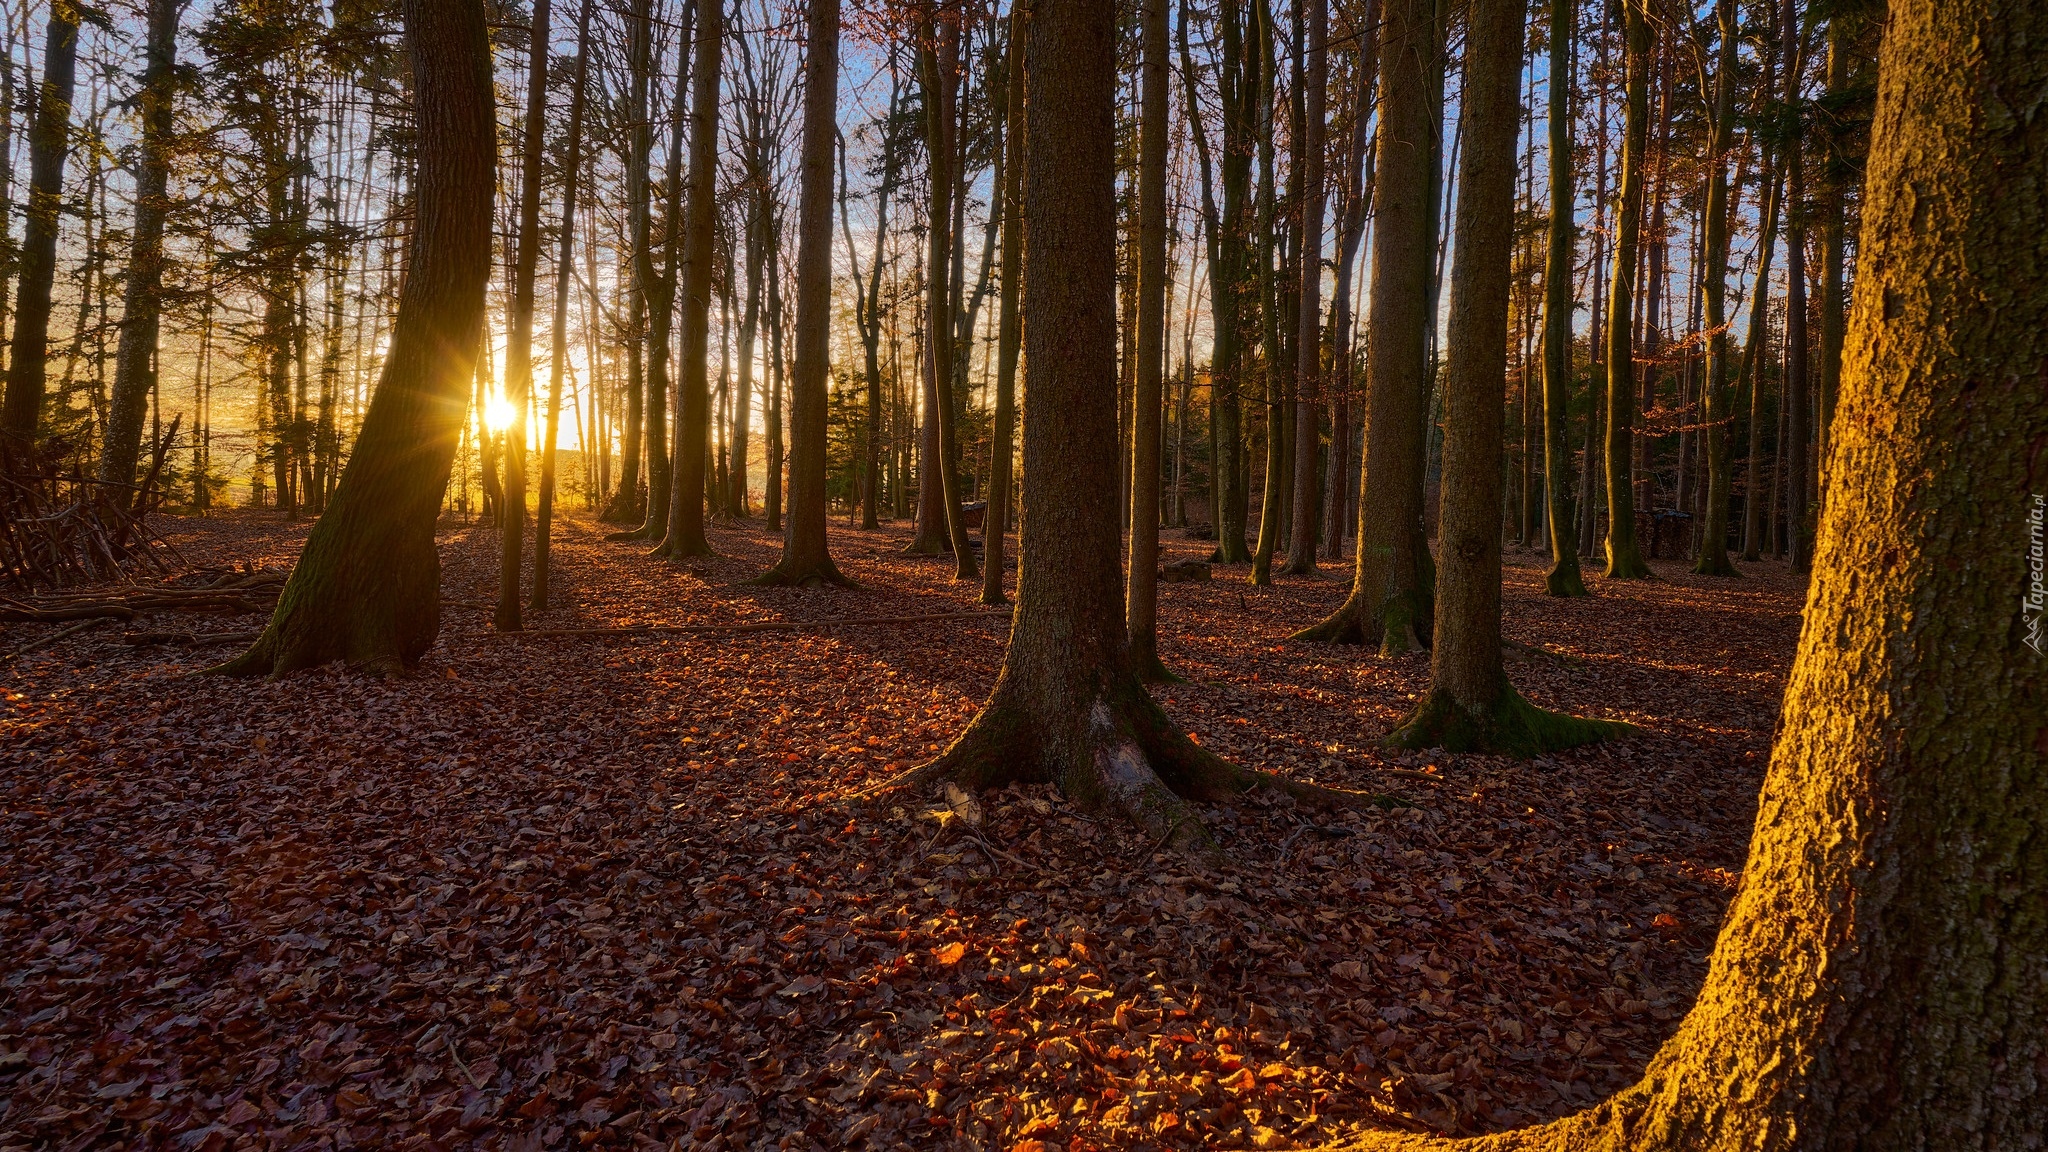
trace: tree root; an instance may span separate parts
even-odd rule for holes
[[[1383,741],[1390,748],[1404,749],[1440,748],[1452,752],[1503,754],[1524,758],[1631,735],[1636,729],[1626,723],[1575,717],[1540,709],[1527,702],[1503,676],[1494,705],[1490,711],[1475,711],[1463,705],[1444,689],[1433,687],[1412,716]]]
[[[814,562],[800,562],[793,564],[788,561],[779,562],[768,571],[743,583],[753,586],[818,588],[829,586],[847,589],[858,589],[858,582],[843,574],[830,557],[826,556]]]

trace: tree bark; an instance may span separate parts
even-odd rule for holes
[[[1709,122],[1708,164],[1701,284],[1708,351],[1701,391],[1706,438],[1707,479],[1697,557],[1693,571],[1700,575],[1740,576],[1727,556],[1728,508],[1732,474],[1729,446],[1730,396],[1725,302],[1729,240],[1729,181],[1727,166],[1734,115],[1734,91],[1738,61],[1738,14],[1735,0],[1715,0],[1720,41]]]
[[[37,435],[46,384],[47,345],[64,168],[68,153],[72,99],[74,95],[79,13],[73,0],[53,0],[46,31],[44,73],[31,130],[31,175],[24,240],[20,258],[15,320],[4,401],[0,403],[0,433],[23,443],[33,443]]]
[[[625,179],[628,191],[631,257],[630,301],[634,317],[630,350],[643,366],[644,388],[642,415],[643,466],[648,480],[644,520],[628,537],[662,543],[670,521],[667,509],[673,493],[674,456],[669,447],[669,403],[668,346],[671,298],[656,263],[652,230],[652,204],[655,185],[651,172],[653,99],[649,90],[654,73],[651,55],[654,16],[648,0],[636,0],[630,19],[637,39],[633,43],[632,111],[628,126],[630,160]],[[680,192],[671,185],[670,223],[681,204]],[[685,45],[691,31],[685,24]]]
[[[1129,524],[1127,623],[1132,668],[1142,680],[1161,681],[1173,678],[1159,659],[1157,644],[1157,570],[1159,554],[1160,415],[1166,298],[1168,288],[1166,175],[1168,144],[1168,0],[1141,0],[1140,118],[1138,172],[1138,260]]]
[[[536,272],[541,241],[539,220],[551,11],[551,0],[535,0],[529,27],[529,55],[520,194],[505,375],[506,398],[516,412],[507,441],[505,485],[506,514],[501,520],[499,589],[493,624],[499,632],[519,631],[523,626],[521,615],[522,549],[526,518],[526,414],[532,386],[532,336]]]
[[[708,352],[713,263],[717,255],[715,242],[717,150],[725,18],[722,0],[701,4],[692,74],[687,210],[679,282],[681,308],[679,374],[680,418],[675,422],[672,479],[666,535],[654,554],[673,560],[713,554],[705,532],[705,502],[710,430]]]
[[[1654,47],[1644,0],[1625,0],[1625,119],[1620,197],[1616,215],[1616,235],[1610,280],[1605,353],[1607,373],[1605,437],[1606,491],[1608,513],[1606,578],[1613,579],[1644,579],[1653,576],[1638,548],[1635,536],[1634,479],[1631,472],[1634,455],[1634,427],[1638,393],[1634,348],[1633,302],[1643,216],[1645,155],[1647,151],[1649,67]]]
[[[1783,397],[1785,436],[1778,449],[1785,470],[1784,505],[1789,565],[1796,571],[1806,571],[1810,565],[1808,489],[1808,462],[1809,414],[1806,231],[1805,226],[1805,151],[1800,89],[1803,62],[1795,48],[1794,65],[1786,75],[1787,129],[1786,161],[1787,199],[1785,208],[1788,279],[1785,366]],[[1799,35],[1796,0],[1785,0],[1784,37],[1789,45]]]
[[[1356,45],[1350,151],[1345,163],[1344,214],[1340,230],[1338,263],[1334,289],[1331,347],[1332,419],[1327,488],[1324,503],[1324,556],[1333,560],[1341,557],[1351,483],[1356,474],[1351,465],[1351,407],[1355,385],[1352,294],[1357,258],[1368,220],[1373,184],[1366,172],[1373,135],[1369,131],[1379,56],[1379,0],[1367,0],[1350,33]]]
[[[1572,317],[1574,304],[1573,265],[1576,195],[1573,180],[1573,146],[1569,106],[1571,79],[1576,72],[1574,3],[1570,0],[1551,0],[1548,113],[1550,202],[1543,311],[1543,352],[1544,466],[1547,528],[1553,564],[1546,576],[1546,593],[1559,597],[1586,596],[1575,536],[1577,518],[1569,488],[1571,450],[1567,435],[1573,361]]]
[[[174,0],[150,0],[147,11],[148,31],[145,70],[138,99],[142,133],[136,176],[134,219],[121,330],[109,409],[109,420],[99,466],[99,479],[114,485],[133,484],[147,402],[154,381],[161,309],[164,225],[169,202],[166,195],[174,94],[173,86],[180,5]]]
[[[780,562],[755,582],[772,585],[853,585],[834,565],[827,544],[827,418],[832,270],[831,225],[839,62],[840,0],[809,0],[798,222],[794,346],[795,362],[791,377],[791,443],[788,520]]]
[[[1423,646],[1432,621],[1431,590],[1426,579],[1428,552],[1423,534],[1422,455],[1428,381],[1424,375],[1434,229],[1429,196],[1433,105],[1427,71],[1434,58],[1434,19],[1428,0],[1385,0],[1382,30],[1381,120],[1376,165],[1371,324],[1368,336],[1368,410],[1359,507],[1358,548],[1352,589],[1343,606],[1323,621],[1294,635],[1299,640],[1376,645],[1389,654]]]
[[[592,0],[582,0],[578,21],[577,74],[566,131],[563,166],[564,183],[549,364],[549,386],[535,533],[534,571],[529,609],[538,612],[548,608],[551,574],[551,530],[556,490],[556,464],[567,330],[567,305],[571,290],[577,197],[581,173],[583,122],[587,100]],[[590,442],[579,437],[587,460],[592,450]]]
[[[439,561],[432,534],[462,425],[482,317],[490,261],[496,139],[490,54],[481,0],[404,0],[405,41],[412,66],[417,149],[416,214],[405,277],[382,375],[332,503],[314,527],[265,631],[247,652],[213,670],[230,675],[281,674],[338,660],[375,672],[410,671],[433,644],[439,623]]]
[[[1020,311],[1023,250],[1023,172],[1025,161],[1025,54],[1029,33],[1029,5],[1015,5],[1011,12],[1007,55],[1004,144],[1006,151],[1002,195],[1001,277],[998,320],[996,395],[990,484],[984,525],[983,590],[979,601],[985,604],[1007,603],[1004,587],[1005,553],[1012,504],[1016,379],[1022,337]]]
[[[1324,362],[1321,335],[1322,238],[1325,208],[1324,133],[1327,98],[1327,0],[1302,0],[1306,5],[1303,164],[1299,188],[1301,222],[1298,240],[1298,320],[1295,339],[1297,378],[1294,414],[1293,493],[1289,555],[1283,571],[1295,575],[1315,572],[1318,534],[1317,499],[1319,422]]]
[[[2048,257],[2040,174],[2048,168],[2048,119],[2013,114],[2048,99],[2048,9],[2020,0],[1901,0],[1889,8],[1859,250],[1862,257],[1844,367],[1832,485],[1814,555],[1815,574],[1746,866],[1694,1007],[1637,1084],[1590,1109],[1544,1126],[1457,1143],[1468,1150],[2039,1148],[2048,1138],[2042,1079],[2048,1060],[2048,854],[2037,831],[2047,822],[2048,666],[2040,656],[2044,464],[2048,409],[2039,378],[2048,350],[2048,294],[2037,273]],[[1373,1133],[1342,1144],[1351,1149],[1424,1149],[1450,1141]]]

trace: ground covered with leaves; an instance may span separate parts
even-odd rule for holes
[[[493,638],[494,533],[444,528],[444,633],[419,678],[385,681],[328,669],[270,683],[191,675],[234,649],[124,644],[135,624],[88,629],[0,665],[0,1148],[250,1148],[1292,1148],[1363,1126],[1462,1132],[1499,1129],[1574,1110],[1630,1082],[1688,1006],[1742,859],[1798,623],[1798,584],[1771,564],[1738,581],[1695,579],[1678,567],[1568,603],[1541,596],[1541,557],[1510,553],[1506,605],[1512,677],[1536,704],[1635,723],[1631,740],[1531,761],[1375,750],[1427,681],[1426,657],[1395,660],[1284,639],[1342,601],[1342,572],[1249,588],[1242,568],[1161,589],[1162,655],[1187,680],[1157,694],[1201,743],[1246,764],[1384,796],[1383,806],[1335,814],[1259,797],[1204,811],[1232,867],[1210,872],[1161,853],[1129,827],[1087,818],[1048,787],[854,806],[848,796],[932,755],[961,730],[994,680],[1007,630],[1000,616],[807,631]],[[973,610],[976,588],[950,583],[951,563],[898,556],[905,532],[832,534],[856,592],[748,588],[779,544],[756,526],[715,531],[720,557],[673,568],[572,519],[557,546],[556,606],[529,624],[552,629],[914,616]],[[249,513],[166,525],[190,565],[288,567],[303,530]],[[186,630],[248,633],[262,617],[177,614]],[[0,624],[0,653],[48,636],[55,624]],[[1168,534],[1167,560],[1207,550]]]

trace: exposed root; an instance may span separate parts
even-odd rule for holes
[[[1164,664],[1154,652],[1134,656],[1135,672],[1141,682],[1148,684],[1179,684],[1188,682],[1184,678],[1175,673]]]
[[[1290,640],[1323,643],[1361,645],[1368,642],[1364,626],[1364,614],[1355,597],[1349,597],[1337,610],[1320,622],[1291,635]]]
[[[1400,749],[1440,748],[1452,752],[1504,754],[1524,758],[1631,735],[1636,730],[1626,723],[1576,717],[1540,709],[1529,703],[1503,677],[1492,709],[1478,712],[1461,704],[1447,690],[1432,688],[1410,719],[1385,738],[1385,745]]]
[[[1633,546],[1618,551],[1610,541],[1608,548],[1608,564],[1604,574],[1605,579],[1616,580],[1628,579],[1645,580],[1655,579],[1654,573]]]

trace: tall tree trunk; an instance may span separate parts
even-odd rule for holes
[[[771,532],[783,531],[783,483],[785,467],[784,432],[785,355],[784,350],[785,311],[782,303],[779,254],[781,250],[781,222],[772,201],[766,210],[768,237],[767,244],[765,308],[769,328],[766,391],[764,403],[765,468],[764,485],[764,517],[766,529]],[[826,244],[830,244],[831,177],[829,159],[826,178]]]
[[[1508,329],[1516,213],[1514,209],[1520,82],[1527,0],[1492,0],[1471,9],[1461,113],[1466,127],[1456,213],[1456,261],[1451,292],[1443,476],[1430,686],[1410,719],[1387,738],[1393,746],[1533,755],[1597,740],[1621,732],[1621,726],[1548,713],[1525,702],[1506,679],[1501,646],[1501,501]]]
[[[922,469],[918,535],[911,551],[928,554],[948,548],[954,553],[957,580],[972,580],[979,574],[960,503],[958,453],[953,393],[954,335],[953,298],[954,213],[952,203],[955,181],[959,44],[958,13],[939,13],[940,0],[934,0],[921,28],[919,63],[924,94],[926,150],[929,164],[928,187],[925,347],[927,444],[931,449]],[[940,528],[944,529],[942,547],[934,547]]]
[[[1813,383],[1817,392],[1818,424],[1816,463],[1818,493],[1824,502],[1830,476],[1826,468],[1831,457],[1832,423],[1841,369],[1845,328],[1846,196],[1850,174],[1840,134],[1832,131],[1826,133],[1827,153],[1820,189],[1821,237],[1821,277],[1818,344]],[[1830,103],[1842,100],[1850,84],[1848,57],[1851,37],[1839,12],[1829,20],[1826,89]]]
[[[576,79],[564,141],[562,209],[549,360],[549,385],[536,522],[534,568],[529,608],[534,611],[547,610],[550,592],[551,530],[556,489],[556,469],[559,422],[567,336],[567,306],[572,284],[574,226],[582,159],[582,128],[587,98],[592,0],[582,0],[578,22]],[[592,441],[578,435],[586,461],[592,453]]]
[[[31,132],[31,179],[13,334],[4,403],[0,403],[0,434],[27,444],[36,440],[46,384],[46,355],[64,168],[69,149],[70,117],[74,91],[79,13],[72,0],[52,0],[46,34],[44,72]]]
[[[1736,0],[1716,0],[1716,16],[1720,40],[1709,119],[1708,178],[1704,212],[1704,231],[1701,285],[1708,350],[1701,391],[1705,429],[1707,478],[1698,552],[1693,572],[1704,575],[1739,576],[1727,554],[1728,508],[1732,474],[1729,446],[1730,396],[1725,304],[1730,225],[1728,159],[1734,119],[1734,93],[1738,63],[1738,16]]]
[[[332,502],[311,533],[265,631],[247,652],[214,670],[231,675],[279,674],[340,660],[375,672],[413,669],[433,643],[439,624],[439,562],[432,533],[465,415],[464,399],[473,371],[490,265],[496,139],[490,54],[482,0],[404,0],[405,40],[412,67],[417,148],[416,213],[407,267],[383,372]]]
[[[1366,0],[1349,32],[1357,54],[1353,70],[1351,138],[1344,173],[1344,214],[1340,228],[1338,261],[1334,289],[1331,346],[1332,424],[1324,506],[1324,556],[1330,559],[1340,558],[1345,534],[1349,490],[1356,475],[1351,459],[1351,407],[1356,375],[1352,351],[1353,317],[1352,295],[1357,259],[1368,221],[1373,186],[1366,173],[1372,139],[1370,125],[1379,55],[1379,0]]]
[[[1650,61],[1654,47],[1644,0],[1625,0],[1626,101],[1620,196],[1616,214],[1616,235],[1609,289],[1605,354],[1607,373],[1605,437],[1606,491],[1608,514],[1606,578],[1641,579],[1652,575],[1636,544],[1634,501],[1634,427],[1638,394],[1634,346],[1633,302],[1643,218],[1644,174],[1648,138]]]
[[[2048,225],[2041,196],[2014,194],[2048,170],[2048,121],[2010,113],[2048,100],[2048,8],[2018,0],[1899,0],[1888,12],[1831,490],[1814,556],[1814,579],[1747,860],[1693,1008],[1635,1086],[1556,1123],[1456,1144],[1463,1149],[2023,1149],[2048,1143],[2040,1080],[2048,1056],[2048,918],[2041,915],[2048,860],[2038,829],[2048,823],[2047,665],[2040,657],[2044,581],[2039,541],[2045,515],[2040,445],[2048,439],[2048,402],[2039,384],[2048,330]],[[1424,1149],[1451,1142],[1377,1133],[1348,1142],[1352,1149]]]
[[[1166,175],[1168,144],[1168,0],[1140,0],[1140,111],[1138,173],[1138,262],[1131,441],[1132,449],[1128,558],[1127,619],[1131,667],[1141,679],[1159,681],[1172,679],[1157,655],[1157,570],[1159,554],[1160,415],[1168,283]]]
[[[144,415],[154,375],[161,304],[164,223],[169,201],[166,195],[174,94],[173,87],[180,6],[176,0],[149,0],[145,72],[138,98],[142,133],[134,199],[134,219],[121,328],[106,436],[99,465],[100,480],[122,486],[134,482]]]
[[[528,50],[529,61],[516,241],[504,384],[507,401],[516,412],[507,439],[505,490],[507,514],[501,519],[499,589],[493,624],[499,632],[521,631],[522,551],[527,507],[526,464],[526,417],[532,386],[532,337],[536,271],[541,243],[539,213],[542,178],[551,10],[551,0],[535,0],[529,27]]]
[[[1376,165],[1371,322],[1368,338],[1368,406],[1355,572],[1351,593],[1336,613],[1294,637],[1301,640],[1377,645],[1390,654],[1421,646],[1432,621],[1421,486],[1427,380],[1424,375],[1434,227],[1429,200],[1433,103],[1427,70],[1438,55],[1430,0],[1386,0],[1382,25],[1381,119]]]
[[[1548,154],[1551,210],[1548,224],[1543,313],[1543,352],[1544,466],[1547,526],[1553,565],[1546,576],[1546,593],[1559,597],[1586,596],[1575,535],[1577,520],[1569,486],[1571,450],[1567,435],[1573,371],[1573,266],[1576,196],[1573,180],[1573,141],[1568,100],[1576,70],[1574,3],[1570,0],[1552,0],[1549,33]]]
[[[984,524],[983,590],[979,601],[992,605],[1005,603],[1004,582],[1006,538],[1010,526],[1016,410],[1016,376],[1022,337],[1020,311],[1023,250],[1023,176],[1026,138],[1025,101],[1025,56],[1029,33],[1028,5],[1015,5],[1010,16],[1006,68],[1003,186],[996,193],[1002,197],[1001,259],[997,349],[997,372],[990,485]]]
[[[655,70],[652,55],[654,15],[650,0],[634,0],[635,6],[628,18],[632,28],[630,100],[632,110],[627,128],[629,159],[626,174],[631,272],[628,297],[632,314],[629,353],[641,365],[644,378],[642,453],[648,488],[643,523],[628,536],[661,543],[669,525],[668,505],[673,490],[673,459],[669,447],[668,307],[663,277],[657,266],[652,229],[653,192],[656,185],[651,173],[653,100],[649,91]],[[671,186],[671,215],[681,202]]]
[[[1804,116],[1800,104],[1800,84],[1804,66],[1797,49],[1793,49],[1795,61],[1786,78],[1787,125],[1786,166],[1787,177],[1786,232],[1788,282],[1786,331],[1785,378],[1782,393],[1786,435],[1777,449],[1785,470],[1786,542],[1792,569],[1805,572],[1810,562],[1808,506],[1808,451],[1810,397],[1808,385],[1808,351]],[[1785,0],[1784,37],[1789,45],[1799,34],[1796,0]]]
[[[1271,0],[1253,0],[1256,82],[1250,85],[1254,102],[1258,172],[1255,251],[1262,382],[1264,394],[1266,449],[1259,528],[1252,556],[1253,568],[1248,581],[1255,585],[1268,585],[1273,554],[1278,546],[1283,519],[1283,493],[1292,480],[1287,468],[1287,430],[1292,411],[1288,402],[1294,383],[1282,335],[1291,331],[1279,284],[1277,232],[1282,214],[1289,212],[1276,188],[1274,105],[1276,101],[1278,49]]]
[[[1294,417],[1294,485],[1288,561],[1283,571],[1295,574],[1311,574],[1316,568],[1319,415],[1323,361],[1321,322],[1322,239],[1325,203],[1324,136],[1327,96],[1327,0],[1305,0],[1306,56],[1302,150],[1304,164],[1299,183],[1300,223],[1298,242],[1298,321],[1295,340],[1298,373]]]
[[[834,565],[827,544],[828,394],[832,273],[831,238],[834,147],[838,91],[840,0],[809,0],[798,221],[794,347],[795,362],[791,380],[792,445],[789,475],[789,517],[781,561],[756,581],[762,584],[853,584]]]
[[[713,262],[717,256],[714,227],[717,209],[715,194],[722,63],[725,29],[723,2],[711,0],[699,10],[692,78],[687,210],[679,282],[681,310],[679,372],[680,409],[674,430],[674,464],[665,538],[655,552],[672,560],[713,554],[705,532],[705,502],[710,429],[708,354]]]
[[[1758,561],[1763,543],[1762,517],[1769,501],[1761,498],[1763,483],[1763,389],[1764,365],[1770,343],[1770,277],[1783,194],[1783,172],[1777,170],[1775,157],[1765,161],[1765,200],[1760,210],[1759,247],[1750,300],[1750,315],[1739,379],[1749,398],[1748,447],[1745,472],[1742,560]]]

